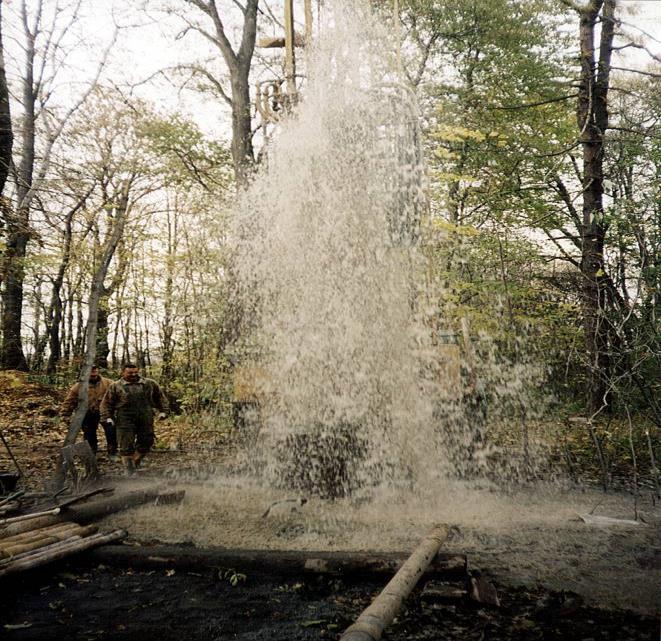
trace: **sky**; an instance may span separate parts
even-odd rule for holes
[[[181,28],[165,18],[162,13],[152,12],[152,23],[126,33],[127,49],[130,59],[137,64],[130,66],[130,75],[137,79],[147,78],[165,66],[173,66],[182,60],[191,60],[200,55],[209,58],[216,58],[219,54],[192,33],[179,40],[172,41]],[[199,95],[188,92],[178,92],[161,79],[157,84],[138,91],[144,95],[157,96],[163,104],[190,113],[204,130],[210,133],[224,132],[229,135],[226,123],[229,118],[228,106],[211,99],[200,101]],[[620,0],[620,8],[624,19],[628,24],[624,28],[642,38],[640,30],[654,36],[658,39],[645,37],[645,43],[654,54],[661,57],[661,0]],[[623,52],[626,62],[620,66],[646,67],[650,59],[646,52],[631,47]],[[295,10],[299,9],[297,16],[302,15],[302,0],[295,0]],[[232,4],[230,0],[217,0],[220,6]],[[275,8],[280,2],[270,2]]]
[[[57,90],[74,96],[82,91],[87,81],[94,75],[100,54],[112,40],[115,22],[121,26],[116,42],[111,51],[108,66],[104,75],[126,91],[127,85],[137,97],[150,99],[165,111],[180,111],[189,116],[209,135],[229,137],[229,107],[216,98],[180,88],[182,76],[169,80],[159,71],[190,62],[202,60],[220,73],[223,69],[218,51],[197,34],[189,32],[184,35],[181,21],[161,9],[168,4],[178,7],[184,6],[184,0],[82,0],[82,20],[67,31],[70,48]],[[619,4],[626,29],[644,39],[650,50],[661,59],[661,0],[620,0]],[[650,59],[644,51],[630,48],[624,51],[625,61],[615,62],[619,66],[644,68]],[[236,18],[236,8],[232,0],[216,0],[225,13],[223,17],[229,25],[234,24],[234,36],[240,35],[239,22]],[[19,0],[4,0],[4,22],[16,23]],[[11,74],[12,51],[18,51],[13,40],[21,35],[6,27],[8,67]],[[65,3],[73,0],[45,0],[46,9],[55,7],[58,1]],[[277,14],[282,0],[274,0],[269,3]],[[295,0],[295,11],[302,15],[302,0]],[[280,50],[269,54],[277,64]],[[188,15],[197,15],[197,10],[188,7]],[[651,35],[645,38],[639,30]]]

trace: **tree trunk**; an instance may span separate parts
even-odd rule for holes
[[[11,165],[12,159],[13,131],[11,119],[9,95],[5,68],[4,53],[4,35],[2,31],[2,0],[0,0],[0,196],[2,196]]]
[[[23,301],[23,286],[25,274],[25,260],[28,242],[30,237],[29,220],[29,202],[28,197],[31,191],[35,159],[35,105],[37,96],[35,90],[34,76],[35,50],[35,33],[31,32],[27,23],[27,10],[24,2],[22,8],[26,44],[25,55],[25,73],[22,79],[22,103],[23,107],[21,159],[17,169],[16,211],[10,214],[7,229],[7,244],[4,260],[4,288],[2,294],[2,346],[0,350],[0,369],[28,370],[23,350],[21,336]]]
[[[254,151],[252,141],[251,102],[249,88],[249,77],[250,67],[249,62],[237,70],[237,77],[232,80],[232,155],[237,185],[245,185],[249,179],[253,169],[254,161]]]
[[[610,367],[608,328],[606,316],[606,283],[604,243],[607,226],[605,222],[603,209],[604,177],[603,173],[605,134],[608,126],[608,98],[610,67],[614,30],[615,0],[591,0],[588,6],[580,12],[580,41],[581,73],[577,111],[577,119],[583,156],[583,204],[581,233],[582,245],[581,270],[583,277],[583,320],[587,353],[590,371],[586,400],[589,412],[593,414],[609,406],[609,389]],[[595,55],[595,31],[598,22],[602,23],[598,59]]]
[[[196,7],[208,16],[213,22],[215,34],[213,40],[219,48],[229,72],[231,89],[231,97],[224,96],[231,106],[232,116],[232,142],[231,149],[236,181],[239,186],[246,184],[250,177],[254,163],[254,151],[252,141],[251,107],[249,78],[257,31],[257,15],[259,0],[247,0],[242,10],[244,18],[241,42],[238,49],[234,50],[226,34],[223,20],[218,10],[216,0],[186,0],[187,3]]]
[[[88,406],[88,382],[90,373],[96,357],[97,333],[97,326],[100,302],[102,296],[105,291],[104,282],[112,259],[123,235],[128,215],[129,203],[128,204],[130,182],[123,185],[114,214],[113,225],[104,244],[101,258],[93,276],[88,305],[88,320],[85,337],[85,350],[83,362],[78,380],[81,384],[79,388],[79,399],[77,408],[72,417],[64,443],[65,446],[73,444],[81,428]]]
[[[23,300],[24,263],[28,240],[28,234],[18,230],[27,229],[28,224],[27,211],[17,213],[16,219],[12,214],[11,222],[8,226],[8,236],[4,259],[4,287],[2,293],[2,345],[0,349],[0,369],[11,369],[27,371],[28,367],[23,351],[21,335]]]
[[[108,369],[109,365],[108,358],[110,352],[109,337],[109,296],[104,293],[100,299],[98,307],[97,326],[97,331],[96,362],[97,366],[103,369]]]
[[[65,219],[63,250],[62,257],[57,273],[52,285],[51,300],[47,320],[49,335],[49,356],[46,368],[46,374],[54,374],[62,356],[60,336],[60,330],[63,320],[63,306],[61,294],[65,275],[71,259],[71,249],[73,234],[73,218],[76,212],[84,203],[87,198],[83,198],[78,205],[69,211]]]
[[[167,242],[166,273],[163,321],[161,325],[161,342],[162,360],[161,379],[164,389],[168,391],[174,378],[174,368],[173,364],[174,356],[174,328],[173,324],[174,302],[174,281],[176,266],[176,256],[178,245],[178,227],[177,204],[172,212],[168,207],[167,216],[167,229],[168,233]]]

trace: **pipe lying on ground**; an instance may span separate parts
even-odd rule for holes
[[[415,586],[427,567],[438,552],[440,547],[448,537],[449,529],[446,525],[438,525],[423,540],[392,579],[375,599],[370,606],[363,611],[354,624],[347,629],[339,641],[379,641],[385,629],[392,621],[399,611],[403,603]]]
[[[181,570],[202,571],[212,568],[236,568],[243,572],[260,571],[283,575],[318,574],[337,575],[342,577],[394,574],[407,559],[407,553],[374,553],[338,551],[266,550],[228,549],[215,547],[201,548],[179,545],[150,545],[142,546],[110,545],[91,552],[88,557],[92,562],[115,566],[125,566],[150,569],[164,568]],[[429,576],[438,579],[461,579],[467,575],[467,560],[465,555],[453,554],[437,554],[431,561],[426,569]]]

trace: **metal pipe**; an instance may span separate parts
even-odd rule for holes
[[[304,4],[305,22],[305,46],[309,49],[312,43],[313,19],[312,4],[312,0],[305,0]]]
[[[295,54],[295,39],[293,9],[293,0],[285,0],[284,14],[285,30],[285,71],[287,90],[288,95],[291,101],[295,101],[296,88],[295,77],[296,73]]]

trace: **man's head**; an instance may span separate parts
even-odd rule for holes
[[[135,364],[129,363],[123,364],[122,373],[122,377],[125,381],[130,382],[134,382],[138,381],[139,377],[139,368]]]
[[[89,382],[91,383],[95,383],[99,381],[101,377],[99,372],[98,367],[94,366],[91,369],[89,378]]]

